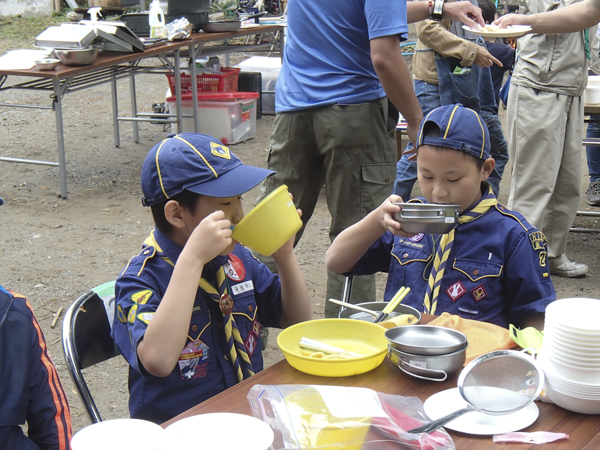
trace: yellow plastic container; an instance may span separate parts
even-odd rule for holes
[[[286,185],[282,185],[269,194],[244,217],[235,227],[232,234],[232,239],[243,244],[261,254],[269,257],[298,232],[303,225]]]
[[[333,415],[329,410],[328,406],[318,391],[312,387],[308,387],[285,397],[285,402],[294,431],[294,435],[297,440],[298,448],[318,448],[322,450],[360,450],[368,433],[371,421],[370,417],[341,418]]]
[[[370,371],[379,366],[385,358],[388,342],[385,336],[385,329],[377,324],[363,321],[348,319],[318,319],[297,324],[283,330],[278,336],[277,343],[289,364],[298,370],[309,374],[328,377],[336,377],[356,375]],[[302,353],[299,342],[302,337],[308,338],[353,352],[362,356],[345,359],[325,359],[308,356]]]

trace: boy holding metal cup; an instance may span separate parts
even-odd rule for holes
[[[393,217],[401,211],[402,197],[393,195],[361,221],[345,230],[336,238],[326,255],[327,268],[336,272],[354,275],[389,272],[383,301],[388,301],[401,286],[411,287],[411,292],[402,302],[431,315],[446,312],[470,319],[485,321],[507,328],[510,323],[542,329],[544,308],[557,297],[548,271],[546,237],[527,222],[520,213],[508,210],[498,202],[486,180],[491,176],[496,176],[494,159],[490,157],[489,133],[485,124],[476,112],[458,104],[438,107],[423,119],[415,146],[419,184],[425,198],[412,200],[423,203],[459,206],[458,225],[446,234],[409,234],[402,230],[402,225]]]

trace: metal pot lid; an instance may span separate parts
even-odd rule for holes
[[[442,327],[426,325],[411,327],[398,327],[387,330],[384,334],[392,347],[401,351],[415,355],[442,355],[452,353],[462,348],[467,341],[467,336],[456,330]]]

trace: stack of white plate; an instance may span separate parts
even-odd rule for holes
[[[558,299],[546,308],[543,348],[538,358],[543,366],[546,377],[545,391],[549,399],[559,406],[571,411],[588,414],[600,414],[600,300],[584,298]]]

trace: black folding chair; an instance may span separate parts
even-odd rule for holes
[[[77,299],[68,309],[63,320],[62,339],[64,354],[68,370],[92,423],[102,422],[101,417],[82,373],[82,369],[84,369],[119,355],[120,353],[110,335],[112,319],[114,315],[114,282],[110,282],[92,289]]]

